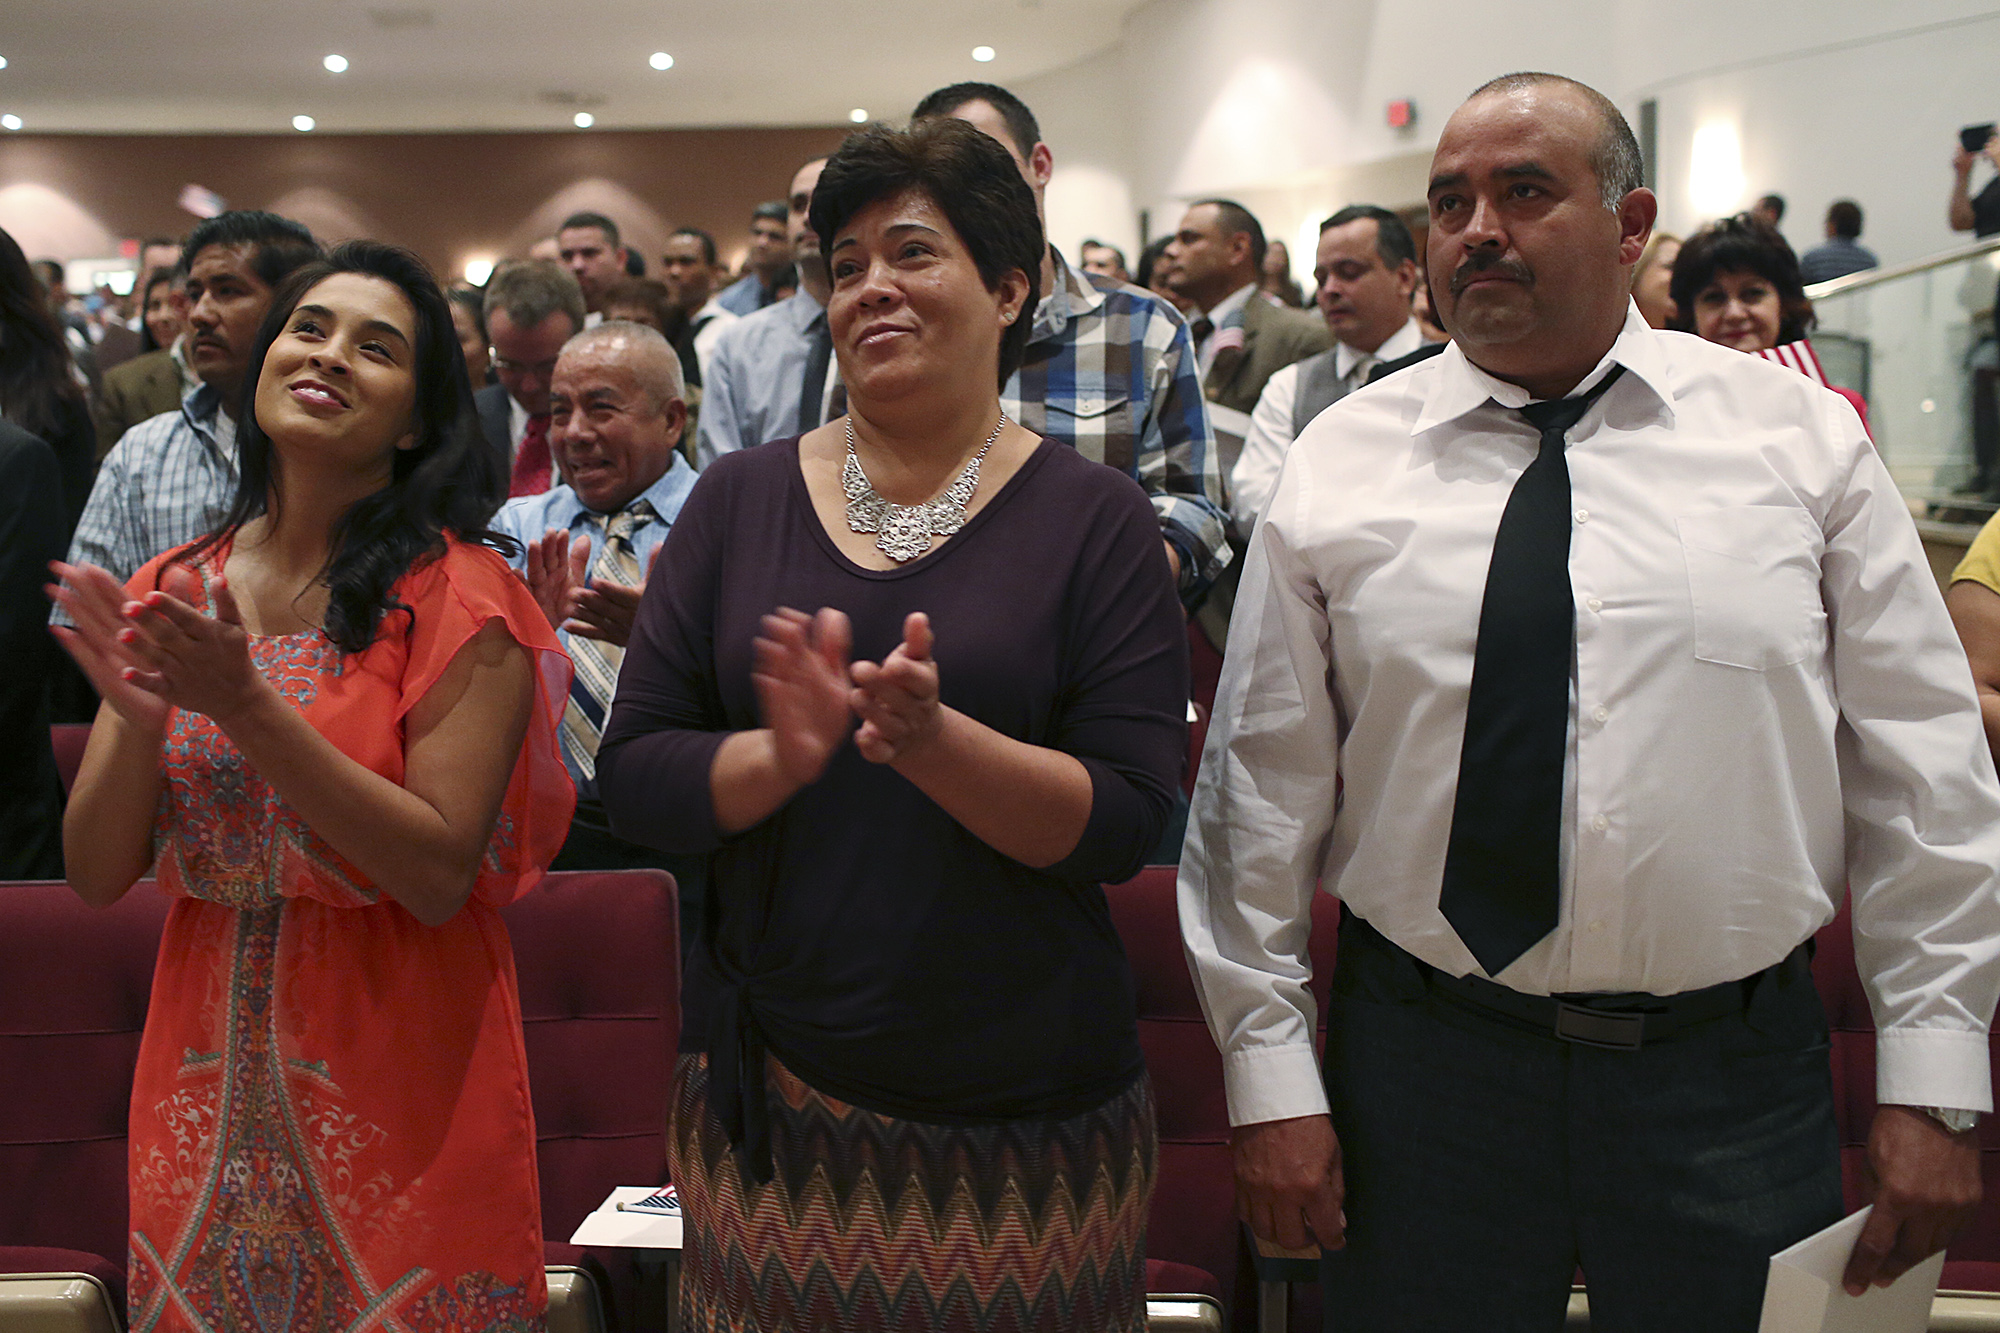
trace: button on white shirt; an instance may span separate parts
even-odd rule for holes
[[[1777,962],[1828,920],[1851,885],[1859,962],[1878,1022],[1878,1096],[1883,1102],[1990,1108],[1986,1031],[2000,987],[2000,799],[1967,667],[1906,508],[1848,404],[1798,374],[1685,335],[1652,331],[1631,310],[1616,344],[1579,393],[1619,363],[1628,370],[1569,434],[1572,587],[1591,590],[1578,626],[1567,767],[1559,925],[1495,979],[1522,992],[1679,992],[1743,977]],[[1480,970],[1437,907],[1486,570],[1501,512],[1539,437],[1516,410],[1529,395],[1478,370],[1456,346],[1405,374],[1342,398],[1295,441],[1247,560],[1180,874],[1182,925],[1224,1064],[1233,1123],[1323,1112],[1305,949],[1316,880],[1401,947],[1452,976]]]

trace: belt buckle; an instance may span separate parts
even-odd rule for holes
[[[1554,1025],[1554,1032],[1561,1040],[1602,1049],[1636,1050],[1642,1047],[1646,1014],[1636,1012],[1614,1013],[1591,1009],[1558,1000]]]

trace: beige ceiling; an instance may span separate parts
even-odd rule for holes
[[[576,110],[590,110],[601,128],[839,123],[857,106],[885,119],[901,116],[926,90],[965,78],[1018,83],[1111,46],[1137,0],[706,0],[555,0],[537,4],[471,0],[0,0],[0,113],[20,116],[27,131],[172,132],[287,130],[294,115],[311,115],[323,131],[567,129]],[[320,62],[333,51],[350,59],[349,72],[330,75]],[[647,58],[660,49],[674,56],[673,69],[655,73]],[[997,60],[976,64],[969,54],[975,45],[993,46]]]

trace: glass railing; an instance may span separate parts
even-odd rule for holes
[[[2000,347],[1994,332],[1995,283],[2000,283],[2000,237],[1992,237],[1904,264],[1859,273],[1808,287],[1818,321],[1810,339],[1829,381],[1859,393],[1867,401],[1871,436],[1928,537],[1969,536],[2000,504]]]

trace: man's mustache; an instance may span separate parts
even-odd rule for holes
[[[1451,292],[1455,297],[1461,294],[1465,286],[1476,277],[1494,273],[1525,285],[1532,285],[1533,273],[1522,261],[1499,255],[1478,254],[1465,261],[1454,273],[1449,284]]]

